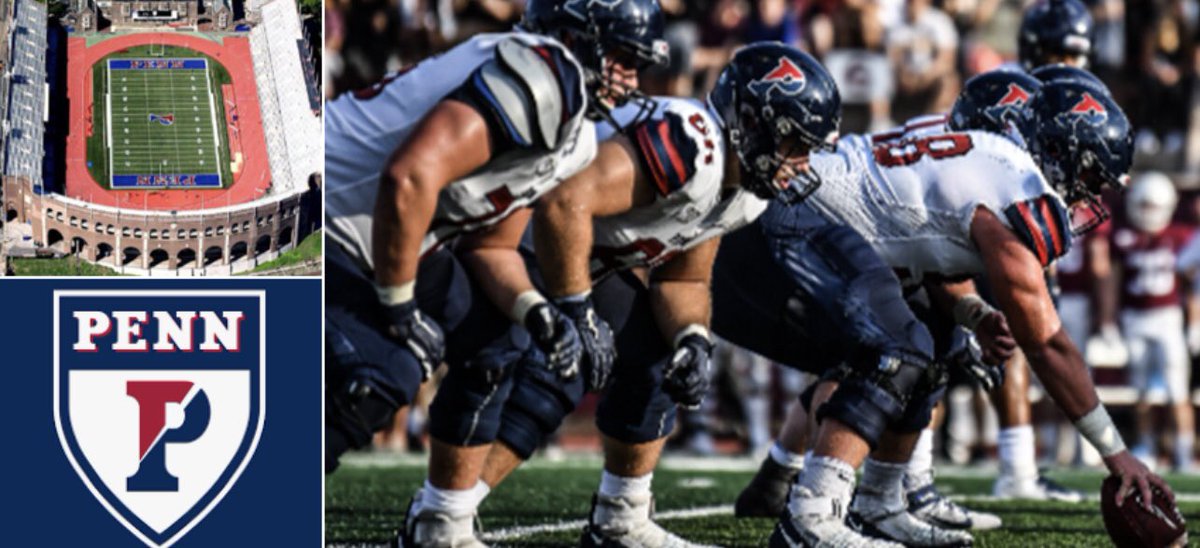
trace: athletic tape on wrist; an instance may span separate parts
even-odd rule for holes
[[[396,286],[376,286],[376,291],[380,302],[387,306],[393,306],[403,304],[410,301],[414,298],[415,280]]]
[[[680,344],[682,340],[688,336],[695,334],[702,336],[707,341],[711,342],[711,337],[708,328],[702,325],[693,323],[686,326],[679,331],[674,338],[673,346],[677,348]]]
[[[577,303],[583,302],[590,297],[591,290],[588,290],[583,292],[574,294],[557,297],[554,300],[558,302]]]
[[[1110,417],[1106,409],[1102,404],[1098,405],[1074,423],[1081,435],[1090,442],[1097,451],[1104,457],[1112,456],[1125,450],[1126,446]]]
[[[511,318],[520,325],[524,325],[524,321],[529,311],[534,307],[547,301],[538,291],[532,289],[523,292],[517,296],[510,312]]]
[[[980,322],[988,315],[997,310],[977,295],[971,294],[959,299],[955,304],[953,311],[954,320],[958,324],[963,326],[972,331],[974,331]]]

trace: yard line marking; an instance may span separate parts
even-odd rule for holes
[[[587,523],[587,519],[580,519],[526,526],[517,526],[482,532],[479,536],[486,542],[497,542],[510,541],[534,535],[560,532],[583,528]],[[658,512],[653,516],[655,520],[690,519],[733,514],[733,505],[716,505]]]

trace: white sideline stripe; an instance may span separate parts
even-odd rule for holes
[[[581,529],[587,524],[587,520],[570,520],[565,521],[527,526],[518,526],[483,532],[480,536],[484,541],[495,542],[514,540],[534,535],[560,532]],[[721,515],[733,515],[733,505],[717,505],[659,512],[654,513],[654,520],[691,519]]]

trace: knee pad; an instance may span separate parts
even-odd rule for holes
[[[521,458],[527,460],[542,444],[546,438],[557,430],[565,417],[573,411],[585,393],[583,378],[579,375],[568,381],[562,380],[554,373],[546,369],[543,360],[528,359],[521,362],[514,373],[512,390],[503,409],[497,439],[505,443]]]
[[[341,432],[345,439],[344,447],[333,452],[338,455],[348,449],[362,447],[369,443],[374,432],[390,424],[396,411],[411,401],[422,381],[422,370],[420,364],[407,348],[403,348],[369,328],[340,315],[336,309],[329,309],[326,318],[326,365],[328,373],[326,399],[326,426]]]
[[[911,397],[903,415],[891,426],[894,431],[904,433],[915,433],[927,427],[932,417],[932,411],[944,395],[948,383],[949,375],[947,368],[942,364],[935,362],[929,368]]]
[[[851,376],[842,383],[830,399],[816,411],[818,420],[834,418],[855,431],[874,449],[881,434],[899,420],[906,410],[913,394],[921,385],[927,373],[928,363],[885,355],[876,361],[874,367],[868,369],[865,365],[856,368]]]
[[[522,335],[515,326],[510,331],[490,343],[465,362],[451,365],[431,405],[429,428],[432,437],[445,443],[458,446],[473,446],[492,442],[496,439],[502,409],[512,389],[512,370],[529,350],[520,343]]]
[[[606,392],[597,409],[597,427],[603,434],[624,443],[642,443],[659,439],[669,435],[673,429],[676,412],[676,404],[661,388],[664,377],[664,369],[670,359],[669,355],[646,366],[647,360],[639,360],[634,357],[623,358],[618,362],[612,387]]]

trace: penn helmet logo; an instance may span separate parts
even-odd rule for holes
[[[1091,117],[1107,117],[1107,111],[1103,104],[1098,101],[1088,92],[1084,92],[1077,103],[1068,111],[1072,114],[1083,115]]]
[[[1024,105],[1028,100],[1030,96],[1029,92],[1015,83],[1009,83],[1007,93],[995,104],[998,106]]]
[[[252,458],[261,435],[265,414],[265,294],[261,291],[101,291],[73,290],[54,292],[55,422],[63,450],[84,484],[113,517],[144,543],[153,547],[169,547],[199,523],[231,489]]]
[[[806,79],[803,72],[787,57],[781,57],[774,68],[761,78],[750,82],[748,86],[752,92],[765,100],[769,100],[776,91],[787,96],[793,96],[799,94],[804,88],[806,84]]]

